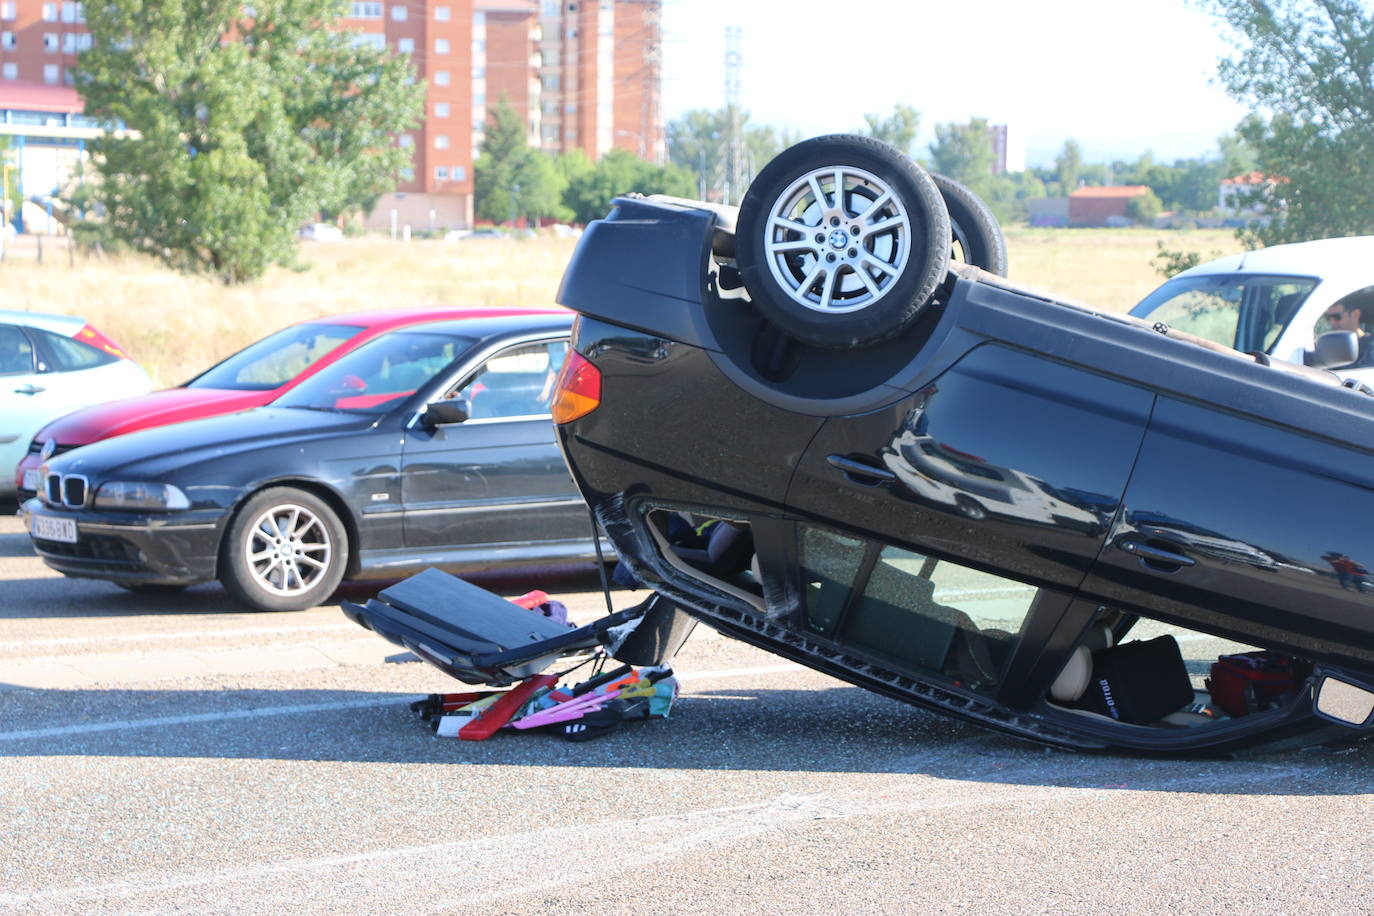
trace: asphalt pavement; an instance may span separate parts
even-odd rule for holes
[[[1228,760],[1160,761],[1048,751],[867,693],[698,627],[676,662],[683,692],[669,719],[634,724],[598,741],[575,745],[552,735],[503,732],[481,743],[436,738],[407,706],[424,694],[463,689],[427,664],[394,661],[399,649],[344,619],[336,604],[290,614],[246,613],[215,584],[157,598],[130,594],[104,582],[62,579],[34,558],[19,520],[0,512],[0,913],[741,913],[1091,912],[1214,913],[1368,912],[1374,909],[1368,841],[1374,818],[1374,747],[1321,748]],[[544,573],[479,580],[504,596],[542,587],[587,621],[605,609],[596,576]],[[365,599],[376,586],[346,593]]]

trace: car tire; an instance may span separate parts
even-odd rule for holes
[[[832,349],[870,346],[898,335],[915,320],[947,274],[951,246],[950,219],[939,190],[930,175],[893,147],[873,138],[851,135],[828,135],[804,141],[776,156],[756,177],[742,200],[736,225],[735,256],[745,286],[756,309],[775,326],[805,343]]]
[[[980,521],[986,518],[988,513],[985,507],[977,501],[961,494],[956,497],[956,506],[962,515],[972,521]]]
[[[989,273],[1005,277],[1008,270],[1008,260],[1005,239],[995,215],[983,200],[961,183],[942,175],[931,173],[931,178],[939,189],[950,218],[952,242],[958,249],[959,257],[951,259],[977,267]]]
[[[239,508],[228,528],[221,548],[220,580],[233,598],[254,609],[268,611],[304,610],[322,603],[339,585],[348,561],[349,546],[345,530],[335,511],[318,496],[293,487],[274,487],[256,493]]]

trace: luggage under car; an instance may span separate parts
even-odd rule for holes
[[[383,590],[363,605],[345,601],[340,604],[346,616],[464,683],[504,687],[528,678],[560,660],[578,658],[603,646],[612,657],[631,664],[654,665],[666,662],[686,638],[695,623],[672,602],[656,593],[635,606],[610,613],[583,627],[566,624],[523,607],[454,576],[432,568]]]

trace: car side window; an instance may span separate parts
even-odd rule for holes
[[[14,325],[0,324],[0,375],[31,374],[34,370],[34,355],[32,345],[22,330]]]
[[[72,338],[35,328],[30,330],[38,339],[40,346],[46,357],[46,361],[54,371],[67,372],[84,370],[118,361],[118,356]]]
[[[989,690],[997,686],[1021,628],[1039,592],[1032,586],[892,546],[868,542],[821,529],[801,528],[801,565],[805,586],[804,621],[807,629],[849,646],[941,674],[972,689]]]
[[[471,419],[503,419],[548,415],[555,383],[568,349],[568,340],[560,339],[516,346],[501,351],[486,360],[477,372],[467,377],[446,394],[445,398],[458,397],[468,399]]]

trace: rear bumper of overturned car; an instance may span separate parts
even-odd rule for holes
[[[46,565],[67,576],[102,579],[134,584],[193,584],[215,578],[218,549],[226,513],[222,510],[202,510],[173,514],[94,513],[53,508],[34,498],[26,501],[20,508],[34,548]],[[36,516],[70,519],[76,525],[77,539],[72,543],[33,536]]]

